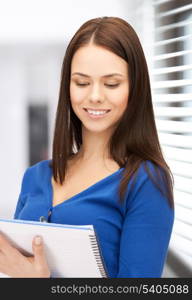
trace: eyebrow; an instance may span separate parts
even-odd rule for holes
[[[104,75],[101,77],[107,78],[115,76],[121,76],[122,78],[123,75],[119,73],[113,73],[111,74]],[[76,73],[72,73],[72,77],[74,75],[79,75],[87,78],[91,77],[89,75],[78,72],[74,72]]]

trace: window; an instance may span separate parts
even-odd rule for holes
[[[192,277],[192,5],[191,0],[154,0],[155,27],[154,42],[154,58],[152,80],[152,86],[153,100],[157,127],[160,141],[165,158],[174,176],[175,220],[167,262],[177,275],[179,277]]]

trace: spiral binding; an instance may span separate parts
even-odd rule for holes
[[[104,264],[104,262],[102,258],[101,253],[99,246],[99,245],[96,234],[95,235],[89,234],[89,236],[93,253],[95,257],[98,268],[102,277],[106,278],[108,277],[107,274],[106,268]]]

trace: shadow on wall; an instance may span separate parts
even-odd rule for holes
[[[190,267],[183,262],[181,260],[173,251],[169,250],[168,253],[166,263],[163,272],[162,277],[177,278],[192,278],[192,271],[191,267]]]

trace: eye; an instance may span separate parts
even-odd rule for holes
[[[76,82],[76,85],[82,87],[89,85],[89,83],[80,83]]]
[[[119,83],[115,84],[105,84],[106,86],[110,88],[114,88],[119,86]]]

